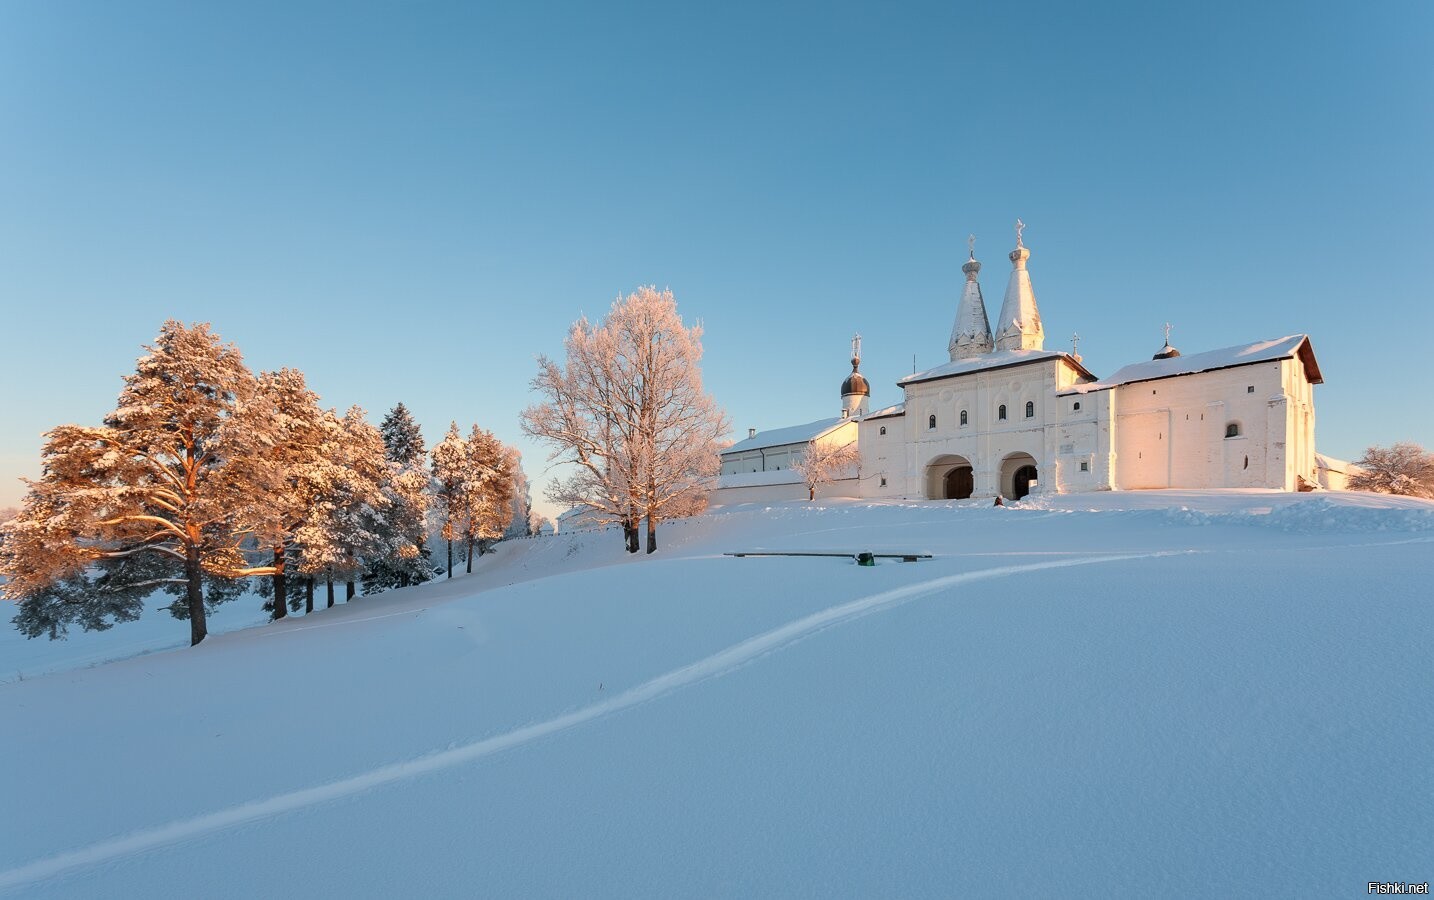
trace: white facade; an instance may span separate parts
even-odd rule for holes
[[[1098,380],[1071,354],[1043,350],[1044,335],[1026,262],[1031,252],[1018,243],[996,335],[990,334],[977,277],[981,266],[973,257],[963,268],[967,278],[948,346],[951,362],[900,380],[904,403],[865,414],[864,397],[854,425],[861,461],[856,478],[827,487],[828,496],[919,499],[1022,497],[1028,493],[1161,488],[1236,488],[1309,489],[1320,483],[1314,447],[1314,385],[1323,381],[1308,338],[1302,334],[1183,357],[1167,345],[1154,359],[1124,367],[1106,380]],[[790,464],[804,451],[806,439],[781,443],[758,436],[723,453],[723,477],[713,503],[803,498],[800,479],[741,482],[740,473],[771,472],[774,458]],[[760,452],[767,469],[754,468],[753,452]],[[801,428],[763,433],[780,438]]]

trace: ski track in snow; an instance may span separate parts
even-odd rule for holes
[[[859,598],[811,614],[728,647],[694,663],[662,674],[607,700],[504,733],[311,788],[294,791],[159,826],[46,857],[0,872],[0,890],[9,890],[83,868],[193,839],[221,830],[355,795],[395,782],[416,778],[506,751],[657,699],[676,691],[724,675],[826,629],[962,584],[1050,569],[1198,553],[1187,549],[1113,555],[1109,554],[986,569],[937,578]]]

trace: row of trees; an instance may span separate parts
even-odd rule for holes
[[[15,624],[29,636],[62,636],[71,624],[94,630],[139,617],[147,596],[160,589],[177,597],[170,611],[190,623],[192,645],[205,639],[207,612],[244,592],[248,577],[259,577],[275,619],[300,606],[293,579],[304,584],[304,608],[312,611],[314,585],[324,581],[332,606],[334,582],[346,583],[349,598],[361,578],[368,592],[425,581],[430,575],[426,545],[432,497],[422,436],[402,403],[375,429],[358,406],[342,414],[323,409],[297,369],[252,374],[233,345],[224,345],[205,323],[188,327],[171,319],[125,381],[116,409],[97,427],[62,425],[46,434],[42,478],[33,482],[18,514],[0,529],[0,591],[20,604]],[[431,459],[446,536],[456,527],[472,542],[500,537],[513,517],[516,453],[476,427],[469,441],[458,439],[460,463],[449,460],[450,441]]]
[[[700,370],[702,327],[684,327],[671,291],[645,287],[615,302],[602,323],[579,319],[568,332],[563,363],[540,356],[538,374],[531,386],[545,399],[522,412],[523,431],[553,447],[549,461],[570,465],[568,477],[555,481],[548,490],[549,500],[566,507],[585,506],[599,522],[621,523],[627,552],[639,550],[639,523],[646,518],[648,554],[657,549],[657,527],[660,520],[700,512],[719,469],[719,452],[730,423],[711,397],[703,391]]]

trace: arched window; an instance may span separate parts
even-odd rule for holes
[[[935,429],[937,426],[937,420],[936,415],[933,414],[929,416],[928,429]]]
[[[1241,428],[1239,422],[1231,422],[1227,424],[1226,429],[1225,438],[1231,438],[1241,436]]]
[[[959,423],[962,427],[968,425],[968,413],[965,409],[960,411]]]
[[[998,420],[1003,421],[1007,419],[1007,409],[1006,405],[1002,404],[998,407]]]
[[[1025,405],[1025,417],[1030,418],[1034,417],[1034,405],[1033,401],[1027,401]]]
[[[881,426],[880,429],[879,434],[882,435],[886,435],[887,431],[885,426]]]
[[[1081,402],[1076,400],[1073,404],[1073,411],[1080,411],[1081,407]]]

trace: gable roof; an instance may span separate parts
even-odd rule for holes
[[[723,455],[791,444],[803,444],[825,435],[840,425],[855,420],[840,417],[817,420],[806,424],[768,430],[736,443],[721,451]]]
[[[1146,361],[1125,366],[1106,379],[1093,383],[1077,385],[1059,392],[1062,396],[1109,389],[1121,385],[1241,366],[1290,358],[1299,358],[1304,366],[1307,379],[1313,384],[1321,384],[1323,380],[1307,335],[1297,334],[1280,338],[1199,353]]]
[[[1086,369],[1071,355],[1061,351],[1027,350],[1009,350],[996,352],[950,362],[900,379],[897,383],[899,387],[945,378],[1059,359],[1063,359],[1084,377],[1094,380],[1095,376]]]
[[[862,421],[902,416],[905,414],[905,403],[903,402],[872,412],[862,417]]]

